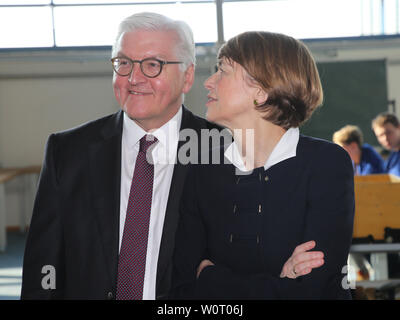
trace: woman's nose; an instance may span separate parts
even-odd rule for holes
[[[209,78],[205,80],[204,85],[205,88],[209,90],[212,90],[210,89],[214,88],[215,80],[214,81],[216,73],[215,73],[209,77]]]

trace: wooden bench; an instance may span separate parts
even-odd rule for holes
[[[383,174],[375,174],[377,175],[355,176],[355,213],[353,234],[353,238],[366,238],[372,236],[375,241],[380,241],[380,244],[375,243],[371,244],[353,245],[350,252],[354,254],[370,253],[371,264],[375,274],[375,280],[388,280],[388,269],[387,254],[391,252],[400,252],[400,244],[388,244],[382,243],[385,237],[384,233],[386,227],[396,228],[400,228],[400,178],[393,175]]]
[[[25,179],[25,185],[22,205],[24,206],[20,213],[19,218],[20,230],[24,232],[26,225],[26,219],[29,211],[31,211],[36,191],[37,176],[40,172],[41,168],[40,166],[29,166],[25,167],[0,168],[0,251],[4,251],[7,243],[6,232],[7,223],[6,219],[7,211],[5,188],[6,183],[18,177]]]
[[[375,175],[355,176],[355,213],[353,238],[359,238],[371,236],[376,240],[384,240],[384,231],[385,227],[400,228],[400,178],[393,175],[381,174]]]

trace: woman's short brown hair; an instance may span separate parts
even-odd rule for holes
[[[231,39],[220,48],[218,59],[225,58],[229,61],[233,61],[241,65],[248,73],[268,95],[267,101],[261,103],[255,107],[263,114],[263,118],[286,129],[299,126],[307,120],[318,106],[322,103],[323,93],[318,71],[314,60],[306,46],[301,42],[291,37],[281,34],[266,32],[245,32]]]

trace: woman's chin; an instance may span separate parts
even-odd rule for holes
[[[217,118],[209,108],[206,113],[206,116],[205,116],[207,120],[211,122],[218,123],[218,116]]]

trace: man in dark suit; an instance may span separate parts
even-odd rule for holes
[[[79,127],[51,135],[48,141],[25,252],[21,299],[166,299],[170,287],[171,263],[178,217],[178,208],[184,180],[188,166],[181,163],[177,156],[180,147],[186,144],[178,135],[184,129],[192,129],[200,136],[200,130],[212,128],[209,122],[195,116],[182,105],[184,94],[190,90],[194,80],[195,53],[192,32],[186,24],[157,14],[144,13],[133,15],[122,21],[116,41],[113,47],[113,84],[115,96],[122,110],[112,115],[90,122]],[[136,172],[135,162],[138,156],[141,139],[150,135],[158,141],[152,151],[154,181],[150,189],[150,197],[145,245],[137,244],[141,248],[146,247],[139,293],[134,297],[120,278],[125,268],[119,258],[127,234],[132,233],[136,226],[130,231],[125,228],[132,196],[131,185]]]

